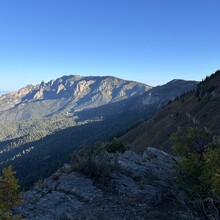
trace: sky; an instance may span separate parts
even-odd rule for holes
[[[165,83],[175,78],[200,80],[220,68],[220,21],[219,17],[220,1],[216,0],[0,0],[0,91],[14,91],[29,84],[39,84],[42,80],[47,81],[66,75],[112,75],[120,78],[142,82],[153,86]]]

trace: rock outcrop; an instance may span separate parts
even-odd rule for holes
[[[33,190],[23,193],[24,204],[15,211],[21,213],[27,220],[76,219],[113,219],[117,220],[124,219],[191,219],[193,213],[189,210],[184,202],[187,198],[185,192],[181,189],[176,181],[173,168],[174,158],[163,152],[149,147],[142,156],[138,155],[133,152],[128,151],[122,154],[113,154],[113,159],[117,158],[119,167],[116,171],[112,172],[108,178],[100,179],[92,179],[87,176],[73,171],[72,165],[67,164],[51,176],[42,182],[38,182]]]

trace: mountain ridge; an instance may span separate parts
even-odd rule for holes
[[[12,120],[26,120],[32,115],[31,110],[35,105],[38,101],[43,101],[43,109],[39,109],[39,117],[47,116],[47,112],[54,115],[64,108],[69,108],[65,111],[79,111],[83,109],[90,108],[114,102],[142,93],[150,89],[151,87],[145,84],[132,81],[128,81],[109,76],[103,77],[84,77],[76,75],[70,75],[68,76],[64,76],[46,83],[43,80],[40,84],[34,85],[28,85],[15,92],[4,95],[0,97],[0,119],[5,120],[10,120],[9,116],[6,119],[4,111],[9,110],[12,118]],[[27,114],[18,116],[16,112],[24,111],[24,107]],[[51,111],[49,111],[50,108],[55,108]],[[12,108],[16,108],[14,113]],[[36,105],[35,109],[40,107]],[[34,106],[29,106],[29,103]],[[37,113],[34,114],[37,118]]]

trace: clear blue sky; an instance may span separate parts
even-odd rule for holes
[[[57,78],[63,75],[75,74],[84,75],[113,75],[121,78],[139,81],[152,85],[162,84],[174,78],[193,79],[199,80],[220,68],[220,21],[219,16],[220,0],[0,0],[0,90],[16,90],[29,83],[35,84]]]

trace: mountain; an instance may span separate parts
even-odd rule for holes
[[[93,77],[65,76],[56,80],[34,86],[30,85],[22,89],[15,93],[11,93],[0,97],[0,106],[2,110],[0,113],[0,166],[11,163],[16,170],[22,186],[29,186],[39,179],[49,175],[55,170],[68,160],[70,154],[74,152],[81,145],[89,145],[99,141],[108,140],[115,136],[121,135],[136,124],[149,117],[163,106],[170,100],[183,93],[195,88],[196,82],[180,80],[174,80],[162,86],[152,88],[144,84],[119,79],[112,77]]]
[[[150,89],[150,86],[136,82],[128,81],[109,76],[105,77],[85,77],[73,75],[68,76],[64,76],[55,80],[51,80],[50,82],[46,83],[42,81],[41,83],[35,86],[29,85],[21,89],[17,92],[7,94],[0,97],[0,121],[8,121],[34,119],[38,119],[63,113],[68,114],[92,108],[122,100],[144,92]]]
[[[217,135],[220,135],[220,128],[219,124],[220,118],[220,70],[205,79],[205,80],[198,84],[197,89],[189,92],[185,94],[171,102],[163,108],[150,118],[124,135],[121,139],[126,146],[131,149],[137,152],[141,153],[148,147],[154,146],[167,152],[172,152],[171,147],[170,138],[172,133],[181,130],[186,132],[189,127],[196,127],[208,130],[212,132]]]

